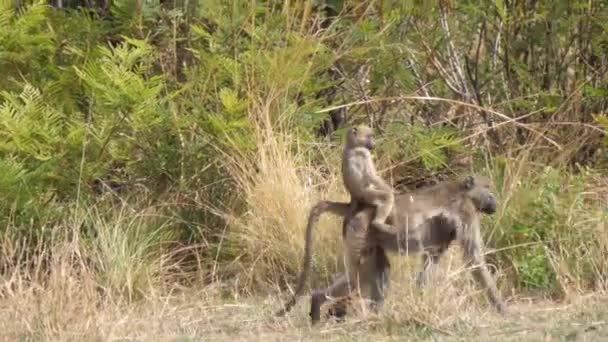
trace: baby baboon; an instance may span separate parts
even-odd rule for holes
[[[458,240],[464,246],[464,254],[467,264],[471,265],[474,276],[486,289],[490,299],[500,313],[505,314],[506,308],[486,267],[482,254],[483,243],[480,231],[480,213],[493,214],[496,209],[496,200],[489,188],[489,181],[482,177],[468,176],[459,180],[444,182],[434,186],[407,193],[398,194],[395,199],[395,208],[388,220],[393,223],[399,233],[395,234],[372,228],[371,224],[375,207],[365,204],[359,204],[354,212],[350,212],[350,203],[330,202],[321,202],[311,211],[308,224],[304,269],[300,275],[296,297],[302,290],[307,276],[312,250],[311,245],[312,239],[308,233],[321,214],[326,211],[344,216],[343,233],[346,248],[347,264],[347,273],[335,281],[329,288],[314,291],[311,300],[311,318],[314,323],[320,319],[320,306],[330,297],[347,297],[355,288],[366,287],[373,302],[380,306],[384,299],[383,290],[388,287],[388,275],[390,266],[385,254],[385,250],[406,254],[420,252],[415,244],[410,243],[412,239],[422,241],[424,268],[418,275],[417,283],[421,286],[425,284],[429,274],[449,245],[452,239]],[[295,303],[295,295],[291,302],[286,305],[284,312],[290,309]]]
[[[392,226],[386,224],[387,219],[391,213],[394,201],[393,188],[384,181],[377,173],[370,151],[374,148],[373,135],[372,129],[366,126],[361,125],[348,130],[344,147],[342,161],[342,176],[345,187],[351,196],[351,204],[361,202],[376,206],[375,217],[372,221],[372,225],[381,230],[391,232],[395,232]]]

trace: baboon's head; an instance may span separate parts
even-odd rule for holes
[[[473,203],[478,211],[487,214],[492,214],[496,212],[497,202],[495,197],[492,193],[490,187],[490,180],[487,178],[479,176],[473,176],[469,175],[462,180],[461,185],[462,190],[465,191],[466,195]]]
[[[346,138],[346,143],[348,147],[352,148],[359,147],[363,147],[371,150],[374,148],[373,133],[372,128],[362,125],[358,125],[360,126],[353,127],[348,130]]]

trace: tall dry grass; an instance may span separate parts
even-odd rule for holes
[[[6,227],[0,246],[1,283],[0,288],[0,306],[4,307],[0,335],[9,340],[26,337],[45,340],[56,335],[67,337],[72,333],[76,337],[90,330],[100,310],[109,307],[126,307],[144,298],[157,297],[164,293],[167,286],[174,282],[175,266],[170,249],[163,250],[164,245],[172,242],[172,230],[167,228],[171,221],[157,212],[156,207],[137,210],[125,203],[112,210],[101,211],[99,207],[73,208],[65,220],[47,228],[49,237],[45,240],[41,239],[32,250],[30,241],[13,226]]]
[[[253,158],[234,160],[230,168],[244,199],[246,210],[241,216],[228,213],[230,229],[228,239],[242,249],[241,259],[243,270],[238,276],[243,287],[248,289],[257,288],[272,289],[288,280],[289,285],[293,283],[293,275],[301,270],[306,222],[310,209],[318,200],[325,199],[347,201],[348,197],[342,188],[336,169],[331,169],[329,174],[321,175],[308,158],[310,146],[302,146],[295,136],[268,130],[258,134],[257,144],[259,148]],[[323,277],[331,276],[339,266],[341,258],[335,253],[326,253],[341,249],[341,220],[331,215],[325,215],[314,231],[315,262],[312,267]],[[255,161],[247,164],[247,160]]]

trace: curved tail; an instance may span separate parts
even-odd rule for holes
[[[283,308],[276,313],[276,316],[282,316],[291,310],[291,309],[296,303],[298,295],[299,297],[304,289],[310,269],[312,258],[312,253],[313,231],[315,225],[318,221],[321,215],[325,212],[330,212],[339,216],[346,217],[350,210],[350,204],[343,202],[320,201],[310,211],[306,228],[305,245],[303,268],[298,278],[295,291],[291,299],[285,304]]]

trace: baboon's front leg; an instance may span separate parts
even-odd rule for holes
[[[483,245],[480,236],[479,232],[473,235],[471,239],[465,240],[464,249],[464,256],[467,266],[472,267],[472,273],[474,277],[486,290],[488,297],[499,313],[503,316],[507,314],[506,306],[500,297],[496,286],[494,280],[488,270],[481,251]]]

